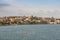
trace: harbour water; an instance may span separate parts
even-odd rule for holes
[[[54,25],[56,24],[52,25],[54,24],[41,24],[39,25],[16,25],[12,26],[14,25],[10,26],[0,26],[0,40],[60,40],[60,24]]]

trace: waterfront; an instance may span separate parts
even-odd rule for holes
[[[37,25],[18,25],[6,26],[0,26],[0,40],[60,40],[60,25],[59,24],[55,25],[51,24],[41,24]]]
[[[51,18],[47,17],[43,17],[31,16],[10,16],[8,17],[0,17],[0,25],[11,25],[20,24],[18,25],[23,24],[60,24],[60,18],[56,18],[52,17]]]

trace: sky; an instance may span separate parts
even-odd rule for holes
[[[29,16],[33,15],[34,16],[47,17],[53,17],[60,18],[60,0],[0,0],[0,16],[21,16],[19,15],[25,16],[23,15]]]

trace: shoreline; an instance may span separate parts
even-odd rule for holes
[[[0,17],[0,25],[25,25],[29,24],[27,25],[38,24],[60,24],[60,19],[57,19],[53,17],[49,18],[48,17],[46,18],[33,16],[11,16],[9,17]]]
[[[0,25],[1,26],[11,26],[22,25],[60,25],[58,24],[13,24],[11,25]]]

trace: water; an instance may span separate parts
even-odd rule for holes
[[[60,25],[51,25],[47,24],[47,25],[42,24],[40,25],[21,25],[9,26],[0,26],[0,40],[60,40]]]

